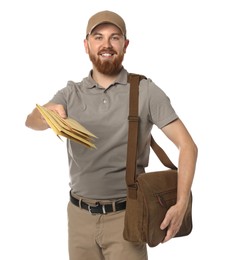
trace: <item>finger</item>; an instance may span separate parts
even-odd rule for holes
[[[164,239],[162,242],[163,243],[167,242],[168,241],[175,236],[174,232],[170,230],[168,230]]]
[[[67,116],[64,110],[60,110],[59,112],[58,110],[58,114],[63,118],[67,118]]]

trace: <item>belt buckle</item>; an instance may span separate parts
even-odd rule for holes
[[[88,210],[90,214],[97,214],[99,213],[92,212],[92,208],[97,208],[95,207],[101,206],[102,208],[102,212],[98,214],[106,214],[106,212],[105,205],[102,205],[98,203],[94,206],[92,206],[88,205]]]

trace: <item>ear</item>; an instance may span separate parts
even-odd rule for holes
[[[84,39],[84,45],[85,51],[88,55],[89,52],[88,45],[88,40],[86,39]]]
[[[127,39],[125,40],[124,49],[124,53],[126,53],[126,50],[129,44],[129,40]]]

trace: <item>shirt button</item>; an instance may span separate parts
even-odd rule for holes
[[[103,99],[103,103],[106,104],[107,102],[107,100],[105,99]]]

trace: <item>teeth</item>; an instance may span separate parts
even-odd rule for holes
[[[102,54],[102,56],[109,57],[113,55],[108,53],[103,53],[105,54]]]

